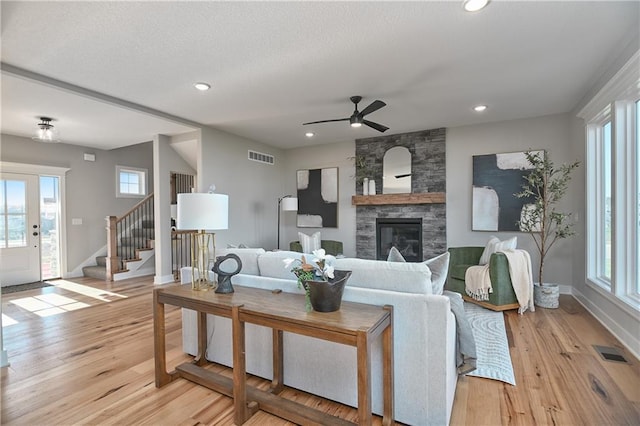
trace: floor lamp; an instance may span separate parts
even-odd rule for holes
[[[285,196],[278,198],[278,202],[277,215],[278,219],[277,234],[277,249],[280,249],[280,214],[281,210],[284,211],[298,211],[298,199],[290,195],[285,195]]]
[[[215,233],[207,231],[228,229],[228,195],[211,193],[183,193],[177,195],[177,230],[193,230],[191,237],[192,290],[208,290],[216,287],[216,282],[209,279],[209,249],[211,245],[213,252],[213,260],[215,260]]]

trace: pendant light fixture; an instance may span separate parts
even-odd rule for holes
[[[60,142],[57,131],[51,123],[54,119],[47,117],[40,117],[40,123],[37,123],[38,129],[32,139],[41,142],[53,143]]]

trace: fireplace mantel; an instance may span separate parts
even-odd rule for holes
[[[443,192],[428,192],[426,193],[387,194],[369,195],[365,196],[359,195],[352,196],[352,205],[397,205],[420,204],[444,204],[446,201],[446,194]]]

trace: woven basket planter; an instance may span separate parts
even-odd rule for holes
[[[548,284],[546,283],[542,286],[535,284],[534,287],[534,302],[535,306],[546,308],[554,309],[559,307],[559,284]]]

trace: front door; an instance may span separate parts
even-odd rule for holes
[[[40,280],[41,271],[40,266],[40,234],[39,211],[39,179],[37,175],[2,173],[0,177],[0,285],[4,286],[35,282]]]

